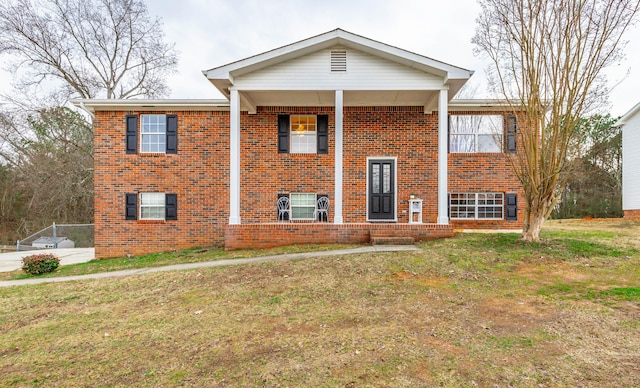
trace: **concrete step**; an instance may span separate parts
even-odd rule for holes
[[[371,244],[374,245],[414,245],[416,240],[412,237],[403,237],[395,236],[397,237],[389,236],[371,236]]]

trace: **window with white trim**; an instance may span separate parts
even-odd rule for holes
[[[481,220],[496,219],[503,219],[504,215],[504,193],[451,193],[449,198],[450,214],[450,219],[477,219]]]
[[[140,220],[165,220],[165,200],[166,196],[165,193],[140,193]]]
[[[502,152],[503,146],[504,127],[503,116],[499,115],[450,115],[450,136],[449,141],[451,153],[479,153]]]
[[[290,193],[290,202],[291,220],[314,220],[314,214],[316,206],[316,202],[317,198],[315,193]]]
[[[167,119],[165,114],[145,114],[141,116],[141,141],[140,141],[142,153],[164,153],[166,150],[166,131]]]
[[[290,153],[317,153],[317,117],[314,115],[290,115]]]

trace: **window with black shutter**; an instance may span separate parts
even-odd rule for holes
[[[317,154],[328,154],[328,115],[317,115]]]
[[[517,194],[513,193],[507,193],[506,196],[506,220],[517,220]]]
[[[168,220],[177,220],[177,194],[166,194],[165,205],[165,219]]]
[[[167,124],[166,125],[166,154],[177,154],[178,148],[177,128],[178,126],[177,119],[177,115],[167,115],[166,120]]]
[[[137,201],[138,195],[136,194],[129,193],[125,194],[126,199],[125,202],[125,219],[128,220],[136,220],[137,218]]]
[[[136,154],[137,152],[138,125],[138,115],[126,115],[126,154]]]
[[[278,115],[278,153],[285,153],[328,154],[329,150],[329,115]]]
[[[278,153],[289,153],[289,115],[278,115]]]
[[[509,115],[506,120],[507,124],[506,125],[506,146],[507,152],[512,153],[516,153],[516,151],[517,122],[515,115]]]

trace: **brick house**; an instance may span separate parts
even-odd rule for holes
[[[155,252],[199,246],[223,245],[229,249],[301,243],[351,242],[364,243],[381,236],[401,236],[422,239],[451,236],[454,229],[521,229],[523,220],[522,189],[509,164],[509,154],[517,151],[516,121],[510,106],[496,100],[452,100],[473,72],[337,29],[317,36],[203,72],[207,79],[228,99],[218,100],[79,100],[73,102],[93,115],[95,134],[95,250],[98,258]],[[326,213],[318,213],[320,199],[329,203]],[[282,197],[287,206],[280,212],[277,204]]]

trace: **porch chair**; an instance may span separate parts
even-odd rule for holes
[[[289,197],[285,196],[284,196],[278,198],[277,204],[278,214],[278,221],[289,221],[290,219],[290,214]]]
[[[317,200],[316,208],[314,212],[314,219],[323,222],[328,222],[328,216],[329,200],[327,196],[320,196]]]

